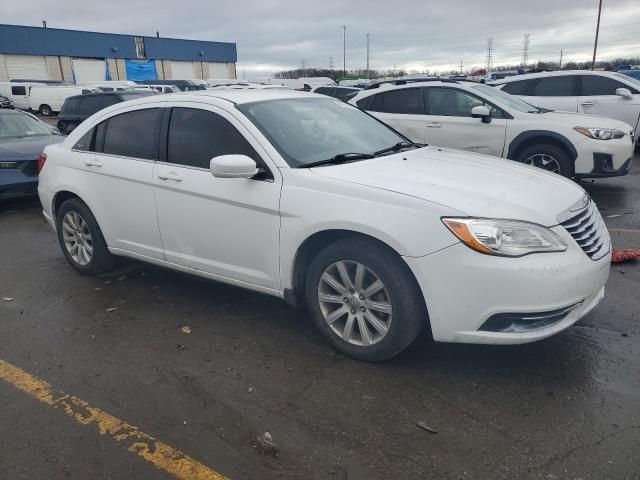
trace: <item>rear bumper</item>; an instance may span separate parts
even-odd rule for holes
[[[38,177],[25,175],[20,169],[8,169],[6,170],[0,170],[0,199],[15,198],[27,196],[31,196],[37,194],[38,181]]]

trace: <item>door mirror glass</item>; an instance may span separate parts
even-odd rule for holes
[[[224,155],[212,158],[210,162],[210,170],[213,176],[219,178],[249,178],[253,177],[259,172],[255,161],[246,155],[234,154]]]
[[[489,108],[483,105],[476,105],[478,106],[474,106],[471,110],[471,116],[474,118],[481,118],[484,123],[488,123],[488,121],[490,121],[491,112],[490,112]]]
[[[634,97],[633,96],[630,90],[626,88],[617,88],[616,91],[616,95],[626,99],[631,99]]]

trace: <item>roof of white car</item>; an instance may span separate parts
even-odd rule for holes
[[[131,101],[130,104],[136,104],[155,103],[159,101],[192,101],[204,103],[218,99],[225,100],[235,104],[241,104],[261,101],[294,98],[310,98],[312,97],[325,99],[330,98],[323,95],[315,94],[287,89],[277,89],[235,89],[203,90],[166,94],[159,96],[146,97]]]
[[[603,71],[579,70],[563,70],[561,71],[553,71],[522,74],[512,76],[490,82],[493,85],[501,84],[528,79],[532,79],[544,77],[574,75],[578,74],[581,75],[610,75],[615,72]]]

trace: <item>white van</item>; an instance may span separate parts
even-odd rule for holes
[[[102,91],[106,92],[121,91],[125,91],[131,88],[138,86],[134,81],[126,80],[108,80],[104,81],[85,81],[77,83],[80,86],[94,88],[98,88]]]
[[[42,86],[45,84],[21,82],[0,82],[0,95],[7,97],[12,101],[14,107],[18,109],[27,110],[29,109],[29,92],[31,87],[35,85]]]
[[[69,86],[53,86],[35,85],[31,87],[29,95],[29,109],[38,112],[44,116],[49,116],[60,111],[65,100],[70,96],[92,93],[100,93],[99,89],[95,87]]]

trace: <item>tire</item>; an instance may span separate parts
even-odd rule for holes
[[[536,166],[544,170],[559,174],[568,178],[572,178],[575,173],[574,164],[565,151],[553,145],[547,144],[537,144],[524,148],[516,157],[515,161],[526,164]],[[550,162],[543,166],[545,162]]]
[[[68,261],[75,270],[84,275],[92,276],[106,272],[113,268],[115,264],[115,257],[109,252],[102,233],[93,214],[84,202],[77,198],[72,198],[62,203],[56,215],[56,225],[58,240],[63,253]],[[81,247],[73,249],[73,241],[78,245],[85,245],[84,253],[90,252],[90,257],[83,255]],[[84,237],[80,238],[79,232],[83,232]],[[89,239],[85,238],[88,232]]]
[[[373,241],[360,238],[348,238],[336,242],[322,249],[311,263],[307,272],[305,288],[306,303],[316,327],[333,347],[340,352],[356,359],[366,361],[379,361],[388,359],[398,354],[412,343],[428,322],[428,316],[423,295],[409,268],[396,253]],[[333,288],[325,280],[327,273],[343,287],[346,283],[338,265],[343,264],[342,272],[349,276],[353,292]],[[358,268],[365,269],[360,282],[355,279]],[[382,289],[371,289],[377,278],[383,285]],[[372,315],[377,324],[387,328],[374,327],[368,319]],[[366,335],[361,329],[362,321],[365,325]],[[331,300],[322,303],[321,298]],[[382,307],[390,312],[384,314]],[[366,294],[367,290],[375,293]]]
[[[66,124],[65,129],[63,133],[64,133],[67,135],[73,132],[77,126],[77,124],[72,122]]]
[[[44,116],[52,116],[53,112],[50,106],[46,105],[41,105],[39,108],[39,113]]]

